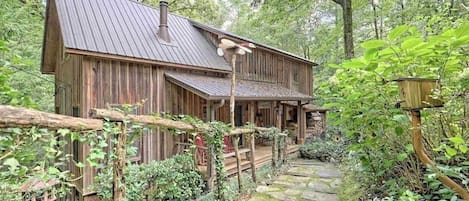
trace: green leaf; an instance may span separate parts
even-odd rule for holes
[[[458,47],[462,46],[467,45],[469,44],[469,35],[465,35],[467,36],[464,36],[455,40],[452,43],[451,41],[451,46],[454,47]]]
[[[450,147],[446,147],[446,154],[448,158],[450,158],[456,155],[457,154],[457,150]]]
[[[361,45],[363,48],[367,48],[367,49],[383,47],[386,43],[385,41],[381,40],[371,40],[361,43]]]
[[[468,150],[468,147],[464,145],[460,145],[459,148],[460,151],[464,154],[466,154]]]
[[[394,115],[393,118],[393,120],[398,121],[396,122],[402,123],[404,124],[409,122],[409,120],[407,116],[405,115]]]
[[[460,27],[455,30],[455,36],[459,38],[459,37],[468,36],[469,34],[469,24],[467,23],[464,24]]]
[[[365,64],[359,60],[357,59],[351,59],[353,60],[346,61],[343,63],[343,67],[346,68],[352,68],[356,69],[361,68],[366,66],[366,64]]]
[[[403,153],[399,154],[397,158],[399,161],[403,161],[408,158],[408,157],[407,153]]]
[[[20,165],[17,159],[13,158],[9,158],[5,160],[3,164],[9,166],[10,168],[10,170],[14,170],[15,169]]]
[[[423,43],[423,40],[420,38],[408,38],[410,39],[406,39],[401,45],[402,49],[412,49]]]
[[[388,36],[389,40],[393,40],[399,37],[405,33],[408,29],[409,27],[406,25],[403,25],[399,26],[390,31],[389,35]]]
[[[58,175],[60,172],[60,170],[54,167],[49,167],[48,170],[48,174],[54,175]]]
[[[395,133],[398,135],[402,135],[404,133],[404,129],[402,127],[398,126],[399,127],[395,127]]]
[[[365,51],[364,58],[369,61],[372,60],[373,60],[377,57],[378,53],[378,49],[376,48],[371,48],[369,49],[368,49]]]
[[[449,142],[450,141],[455,144],[463,144],[465,143],[463,137],[462,139],[461,135],[457,135],[457,136],[449,138]]]
[[[407,144],[406,146],[406,150],[409,154],[410,153],[414,152],[414,149],[412,144]]]
[[[339,69],[343,67],[341,66],[336,64],[330,63],[329,62],[328,67],[329,67],[333,69]]]
[[[57,132],[58,133],[62,135],[63,136],[64,136],[70,133],[70,130],[68,129],[58,129]]]

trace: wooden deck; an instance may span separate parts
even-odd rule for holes
[[[261,145],[256,145],[255,154],[255,162],[256,168],[262,167],[261,166],[271,162],[272,158],[272,148],[271,146]],[[236,165],[236,159],[233,155],[233,157],[229,157],[225,159],[225,169],[228,175],[231,175],[236,173],[237,172]],[[246,170],[250,168],[250,164],[248,158],[247,160],[246,154],[241,154],[242,161],[241,164],[242,170]],[[288,155],[297,154],[299,150],[299,145],[288,145],[287,152]],[[207,166],[199,166],[199,170],[205,175]]]

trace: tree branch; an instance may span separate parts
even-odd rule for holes
[[[338,5],[343,6],[343,0],[331,0],[333,1],[337,4],[340,4]]]

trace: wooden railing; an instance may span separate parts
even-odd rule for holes
[[[93,119],[81,118],[43,112],[31,109],[0,105],[0,128],[13,128],[17,127],[26,128],[37,127],[46,128],[54,130],[61,129],[69,129],[75,131],[98,131],[103,129],[104,119],[116,122],[121,122],[125,120],[131,122],[154,126],[182,130],[188,133],[201,132],[209,128],[203,124],[198,126],[184,122],[147,115],[132,115],[110,110],[102,109],[91,109],[90,113]],[[231,136],[234,140],[233,144],[234,148],[234,153],[225,155],[230,156],[234,154],[237,160],[239,185],[241,186],[241,175],[240,152],[249,154],[250,164],[252,172],[252,178],[256,182],[255,157],[255,134],[259,132],[266,132],[268,128],[237,128],[226,134],[226,136]],[[213,181],[215,176],[214,163],[214,156],[213,149],[206,147],[209,153],[208,166],[209,184]],[[240,135],[243,135],[249,138],[249,151],[244,150],[240,151],[238,145]],[[125,154],[125,134],[118,136],[117,142],[120,142],[116,145],[117,153],[121,153]],[[278,146],[276,138],[283,135],[275,135],[273,146],[273,167],[276,164],[279,158]],[[119,165],[125,164],[125,155],[114,164],[114,171],[121,171],[116,175],[123,175],[123,170]],[[286,148],[283,148],[284,152],[280,152],[280,158],[286,158]],[[116,194],[122,193],[116,188],[114,192]],[[119,181],[115,181],[115,186],[119,186]],[[126,128],[122,128],[122,132],[126,133]],[[122,197],[122,195],[115,195],[115,197]],[[85,135],[87,132],[83,132]]]

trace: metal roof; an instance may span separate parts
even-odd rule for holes
[[[208,100],[215,100],[228,99],[230,98],[231,84],[231,78],[225,78],[201,75],[181,73],[172,73],[165,73],[167,79],[172,82]],[[273,83],[258,82],[242,80],[236,80],[235,96],[237,100],[308,100],[312,100],[312,97],[301,93],[278,85]]]
[[[266,48],[297,59],[311,64],[315,66],[319,65],[305,58],[296,55],[291,53],[271,46],[254,41],[248,38],[243,37],[229,32],[197,22],[192,20],[189,20],[193,25],[204,30],[215,33],[220,34],[226,35],[237,39],[255,44],[262,47]]]
[[[74,49],[141,59],[153,60],[185,65],[194,66],[227,71],[231,70],[230,65],[221,57],[216,54],[216,49],[189,20],[183,17],[171,14],[168,15],[168,19],[169,33],[172,41],[167,43],[157,37],[157,33],[159,24],[159,9],[154,8],[134,1],[124,0],[56,0],[57,10],[65,48]]]

